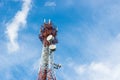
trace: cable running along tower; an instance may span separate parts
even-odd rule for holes
[[[50,20],[49,21],[47,24],[45,20],[44,19],[44,23],[41,27],[40,31],[39,38],[41,41],[43,45],[41,57],[40,66],[38,77],[38,80],[56,80],[55,73],[54,74],[55,69],[58,69],[62,66],[59,64],[54,63],[54,53],[56,49],[56,45],[58,42],[57,37],[56,39],[57,33],[57,28],[55,28]]]

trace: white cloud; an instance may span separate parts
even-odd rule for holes
[[[37,40],[35,36],[35,34],[30,34],[20,33],[24,36],[19,36],[21,37],[21,41],[20,43],[21,47],[20,50],[16,53],[18,54],[13,54],[11,55],[7,54],[5,46],[6,45],[5,42],[4,42],[0,40],[0,44],[2,45],[0,48],[1,53],[0,54],[1,54],[0,59],[1,59],[0,62],[0,73],[1,71],[0,78],[3,80],[16,80],[19,76],[20,80],[27,80],[27,79],[31,80],[35,80],[38,77],[35,77],[37,74],[38,68],[37,68],[39,63],[36,63],[35,68],[34,65],[35,61],[37,61],[38,57],[39,59],[41,49],[40,48],[39,39]],[[28,76],[23,76],[26,74]],[[15,72],[16,74],[16,75],[14,74]],[[23,71],[24,68],[24,73]],[[31,38],[32,36],[32,40]],[[10,70],[10,74],[9,72]],[[4,74],[4,78],[3,76]],[[34,76],[34,79],[33,78]]]
[[[56,5],[56,3],[54,2],[47,2],[43,5],[46,6],[51,7],[55,7]]]
[[[87,80],[85,79],[90,80],[120,80],[120,64],[115,65],[103,63],[102,62],[98,63],[100,62],[96,63],[94,62],[89,65],[82,65],[78,67],[75,68],[76,73],[79,75],[78,80]]]
[[[75,60],[76,58],[77,57],[72,57],[74,60],[75,62],[74,65],[70,66],[70,68],[69,70],[73,76],[69,76],[70,74],[64,71],[64,75],[70,77],[71,79],[66,78],[66,79],[63,80],[120,80],[120,41],[120,33],[119,29],[120,29],[119,25],[120,17],[120,12],[118,3],[115,3],[114,0],[111,4],[110,2],[106,4],[105,0],[102,0],[99,4],[99,0],[97,3],[92,3],[96,0],[91,0],[94,1],[90,4],[92,5],[87,5],[88,2],[85,2],[87,6],[87,8],[91,7],[93,7],[89,9],[92,11],[92,15],[89,15],[95,17],[95,22],[91,22],[90,25],[86,23],[83,23],[83,25],[78,25],[78,27],[70,28],[72,30],[69,34],[69,31],[68,33],[70,36],[67,35],[67,41],[62,40],[68,45],[75,48],[77,46],[79,49],[79,51],[76,50],[77,55],[74,54],[74,56],[78,56],[78,54],[81,56],[78,61]],[[84,65],[80,65],[81,62]],[[73,75],[77,73],[77,75],[75,76]],[[68,38],[69,37],[75,37],[73,38]],[[70,40],[69,42],[69,39],[73,39],[74,40]],[[73,79],[76,77],[77,77],[77,79]],[[69,65],[68,63],[67,70]],[[67,31],[66,33],[63,35],[66,35]],[[82,61],[80,61],[81,59],[82,57]],[[76,42],[76,43],[73,42],[77,41]],[[100,5],[95,5],[98,4]],[[77,34],[72,34],[75,33]],[[82,40],[81,42],[79,41]],[[85,28],[84,26],[85,24]],[[79,34],[79,38],[78,36]],[[74,71],[73,69],[74,67]],[[87,12],[87,9],[86,10]],[[71,42],[72,41],[72,44]]]
[[[17,42],[18,34],[19,29],[24,26],[25,26],[26,22],[26,19],[31,6],[31,0],[23,0],[23,2],[22,9],[16,13],[16,14],[12,20],[8,23],[7,22],[7,27],[6,31],[9,41],[8,46],[8,50],[11,52],[17,51],[19,48],[19,46]]]

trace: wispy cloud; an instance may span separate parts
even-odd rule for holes
[[[49,1],[45,3],[44,6],[53,7],[57,6],[56,5],[56,3],[55,2],[51,2]]]
[[[19,78],[21,80],[27,80],[27,79],[31,80],[35,80],[37,78],[36,76],[38,71],[39,61],[35,63],[39,57],[40,55],[40,45],[38,44],[39,42],[39,40],[37,40],[35,35],[31,34],[28,34],[22,33],[23,36],[20,36],[22,40],[20,43],[21,47],[19,51],[15,52],[18,54],[13,54],[11,55],[7,54],[5,46],[6,46],[5,42],[3,43],[4,42],[0,40],[0,44],[3,46],[0,46],[0,52],[1,50],[0,56],[1,54],[0,59],[1,59],[0,62],[0,72],[3,74],[0,74],[0,78],[3,80],[15,80]],[[32,36],[32,40],[31,38]],[[3,76],[4,74],[4,78]],[[27,76],[24,76],[25,75]]]
[[[8,50],[11,52],[17,51],[19,48],[19,46],[17,40],[18,36],[18,32],[21,27],[25,26],[26,22],[26,19],[31,6],[31,0],[23,0],[23,2],[22,9],[16,13],[16,14],[12,20],[6,24],[7,26],[6,32],[9,40],[8,45]]]
[[[87,80],[85,79],[90,80],[120,80],[120,75],[119,77],[120,71],[120,67],[119,69],[120,65],[120,64],[119,64],[115,66],[110,64],[102,63],[104,62],[100,62],[96,63],[94,62],[88,65],[82,65],[78,67],[75,68],[76,73],[80,76],[78,78],[83,80]]]
[[[120,30],[119,32],[120,26],[119,28],[120,15],[119,4],[115,2],[102,0],[102,2],[98,2],[96,3],[93,1],[98,1],[96,0],[91,0],[94,2],[90,3],[85,1],[84,6],[81,7],[87,6],[86,12],[88,10],[92,11],[90,16],[94,18],[96,20],[92,22],[90,20],[86,20],[88,21],[77,25],[77,26],[73,28],[69,26],[70,30],[73,30],[70,32],[65,32],[63,35],[67,37],[62,39],[65,44],[71,46],[75,52],[74,54],[74,58],[72,57],[75,62],[76,63],[70,66],[71,67],[70,69],[68,68],[69,64],[67,67],[65,66],[70,71],[72,72],[71,80],[112,80],[120,80],[120,58]],[[64,71],[63,74],[68,77],[65,77],[65,80],[70,80],[69,77],[69,72]],[[79,58],[79,60],[75,60],[78,55],[80,55]],[[90,21],[90,25],[86,23]],[[78,49],[76,48],[80,49],[78,51],[74,49]],[[78,8],[80,8],[79,6],[77,9],[79,12]],[[75,53],[76,53],[78,54],[75,55]],[[83,5],[82,2],[81,4]],[[91,5],[86,5],[89,4]],[[98,4],[100,5],[95,5]],[[73,54],[68,54],[71,55]],[[72,44],[71,42],[72,40]],[[70,53],[72,53],[71,51]],[[75,74],[75,78],[74,76]]]

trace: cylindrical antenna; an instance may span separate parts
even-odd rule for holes
[[[58,31],[58,27],[56,27],[56,31]]]
[[[51,21],[49,18],[49,23],[50,25]]]
[[[46,23],[46,19],[44,19],[44,23]]]

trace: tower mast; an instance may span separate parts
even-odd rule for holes
[[[56,39],[57,33],[57,29],[55,28],[50,20],[49,21],[47,24],[45,19],[44,22],[44,23],[41,27],[40,31],[39,38],[41,41],[43,45],[42,51],[41,58],[40,70],[38,76],[38,80],[56,80],[55,74],[54,73],[54,69],[57,69],[61,67],[61,65],[59,64],[55,64],[54,61],[53,56],[54,58],[54,52],[56,49],[56,45],[58,42],[57,37]]]

